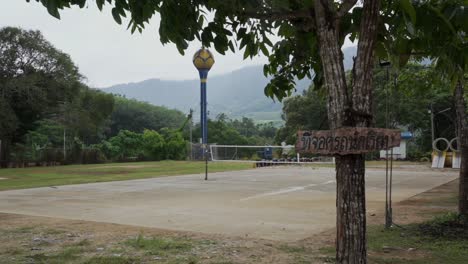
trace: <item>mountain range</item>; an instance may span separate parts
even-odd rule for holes
[[[270,79],[263,75],[263,67],[260,65],[242,68],[233,72],[209,77],[207,95],[209,116],[213,118],[220,113],[224,113],[231,118],[249,117],[258,122],[264,122],[268,121],[281,122],[281,115],[282,103],[278,102],[266,97],[264,93],[264,88]],[[105,92],[116,94],[146,102],[156,105],[160,105],[180,110],[187,113],[191,107],[195,112],[195,121],[198,116],[197,111],[200,107],[200,102],[199,79],[187,80],[171,80],[149,79],[139,82],[120,84],[105,88],[100,88]],[[343,49],[345,69],[350,69],[352,66],[352,58],[355,54],[357,48],[353,46]],[[295,94],[301,93],[310,86],[311,80],[305,79],[296,82],[296,89]]]

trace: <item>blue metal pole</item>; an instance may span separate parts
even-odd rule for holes
[[[201,86],[201,131],[202,135],[203,153],[205,160],[205,180],[209,179],[208,178],[208,155],[207,157],[208,152],[207,139],[208,135],[207,116],[207,91],[206,84],[207,80],[208,70],[199,70],[199,71]]]
[[[202,144],[207,144],[208,131],[207,122],[207,91],[206,84],[208,72],[207,70],[200,70],[199,72],[200,76],[201,88],[201,128]]]
[[[204,139],[204,129],[205,129],[204,124],[205,122],[204,123],[205,114],[204,116],[205,108],[205,98],[204,98],[206,86],[205,88],[202,82],[200,85],[200,118],[201,134],[202,144],[204,144],[206,143]]]
[[[203,140],[204,144],[208,144],[208,127],[207,108],[207,91],[206,82],[205,82],[203,83],[202,84],[202,88],[204,92],[203,96],[204,102],[204,125],[203,136]]]

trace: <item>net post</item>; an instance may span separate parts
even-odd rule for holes
[[[213,154],[213,144],[209,144],[210,151],[210,155],[211,161],[215,161]]]

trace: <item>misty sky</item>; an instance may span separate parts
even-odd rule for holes
[[[191,58],[194,52],[201,47],[200,43],[192,42],[185,56],[180,55],[173,44],[162,45],[159,40],[158,33],[159,18],[154,18],[142,34],[136,32],[132,35],[126,28],[125,22],[121,25],[116,24],[107,8],[101,14],[95,5],[94,1],[89,1],[88,7],[83,9],[75,8],[61,12],[61,20],[56,19],[48,14],[46,8],[32,0],[29,4],[24,0],[0,0],[4,2],[0,11],[0,26],[16,26],[28,29],[36,29],[41,31],[45,37],[49,41],[57,48],[71,55],[74,62],[79,66],[81,73],[87,77],[87,83],[93,87],[103,87],[115,84],[140,81],[151,78],[170,79],[191,79],[198,78],[198,74],[192,63]],[[242,51],[235,54],[229,53],[225,56],[215,53],[216,62],[209,74],[214,75],[229,72],[250,65],[266,63],[267,59],[263,56],[259,56],[251,60],[242,60]]]

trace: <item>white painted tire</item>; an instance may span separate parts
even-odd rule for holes
[[[453,138],[449,143],[449,147],[451,151],[452,150],[454,152],[458,152],[459,150],[458,151],[459,142],[457,137]],[[453,145],[454,142],[457,142],[457,147],[456,149]]]
[[[432,145],[434,150],[438,151],[440,152],[449,150],[450,146],[450,142],[445,138],[438,138],[434,140]],[[444,150],[441,150],[437,148],[437,144],[440,140],[441,141],[445,142],[447,146],[446,147]]]

